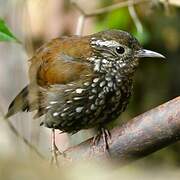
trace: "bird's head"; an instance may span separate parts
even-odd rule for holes
[[[95,65],[95,71],[105,71],[109,70],[114,67],[117,71],[124,71],[128,73],[132,73],[135,70],[139,63],[139,58],[148,57],[165,58],[164,56],[156,52],[144,49],[142,47],[137,40],[137,39],[127,32],[118,30],[108,30],[100,32],[99,32],[90,36],[90,44],[92,48],[93,52],[92,58],[91,56],[90,59]]]

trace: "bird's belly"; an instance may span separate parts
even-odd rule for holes
[[[70,103],[70,99],[63,104],[60,105],[62,107],[56,106],[51,110],[47,112],[46,117],[44,121],[45,126],[52,128],[58,129],[62,131],[70,133],[74,133],[82,129],[86,129],[101,126],[111,121],[115,120],[126,107],[131,93],[131,86],[126,83],[118,87],[114,88],[105,86],[98,88],[93,88],[89,89],[78,96],[73,96],[74,102],[71,98],[71,103],[67,104],[69,100]],[[77,90],[80,92],[80,89]]]

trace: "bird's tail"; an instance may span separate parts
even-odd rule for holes
[[[29,92],[29,86],[26,86],[26,87],[22,89],[22,90],[15,98],[11,103],[9,106],[7,114],[4,116],[7,118],[15,114],[20,111],[29,111],[30,107],[28,98]]]

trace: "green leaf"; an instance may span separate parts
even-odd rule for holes
[[[12,41],[20,43],[20,42],[13,34],[9,29],[5,22],[5,21],[0,18],[0,41]]]
[[[102,16],[101,17],[98,21],[96,25],[96,30],[100,31],[104,29],[120,29],[124,30],[128,29],[129,25],[131,22],[131,18],[130,16],[127,8],[120,8],[122,9],[115,10]]]

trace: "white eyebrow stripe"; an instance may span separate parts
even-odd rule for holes
[[[93,40],[91,43],[101,47],[105,46],[108,47],[115,47],[121,45],[119,43],[113,40]]]

